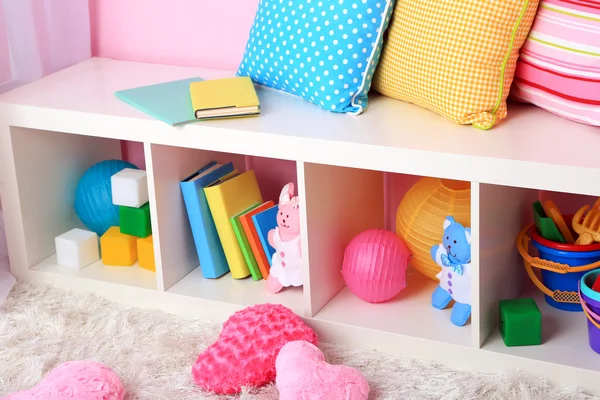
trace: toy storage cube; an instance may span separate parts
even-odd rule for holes
[[[86,230],[75,228],[55,238],[55,243],[57,259],[57,263],[63,266],[80,269],[84,268],[100,259],[98,244],[98,237],[96,233]]]
[[[119,207],[120,211],[120,229],[121,233],[142,238],[148,237],[152,233],[150,217],[149,203],[147,203],[139,208],[127,207],[123,206]]]
[[[154,272],[156,271],[155,264],[154,250],[153,243],[153,239],[152,235],[145,238],[138,238],[137,241],[138,263],[140,267]]]
[[[538,345],[542,343],[542,317],[539,309],[533,298],[521,298],[523,299],[500,300],[499,305],[499,311],[500,319],[499,326],[500,332],[506,346],[517,346]]]
[[[107,232],[100,238],[101,244],[102,260],[105,265],[118,266],[132,266],[136,261],[138,257],[137,252],[137,237],[132,236],[121,233],[119,227],[113,226],[107,230]]]
[[[112,201],[114,205],[138,208],[149,202],[149,197],[147,185],[147,178],[146,171],[127,168],[117,173],[111,177]]]

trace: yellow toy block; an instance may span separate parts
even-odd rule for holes
[[[119,226],[113,226],[106,231],[100,240],[101,244],[102,261],[104,265],[117,266],[132,266],[138,259],[136,237],[124,234],[121,234]]]
[[[156,271],[155,264],[154,250],[153,243],[152,235],[145,238],[138,238],[137,241],[138,263],[140,267],[154,272]]]

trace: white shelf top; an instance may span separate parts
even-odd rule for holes
[[[149,116],[116,98],[114,92],[118,90],[195,76],[210,79],[233,76],[234,72],[121,61],[93,58],[0,96],[0,105],[4,104],[9,125],[178,146],[387,171],[595,195],[600,194],[600,154],[600,129],[566,120],[533,106],[510,103],[508,118],[489,131],[482,131],[470,126],[457,125],[430,111],[371,92],[368,110],[359,116],[330,113],[293,95],[257,86],[262,109],[261,117],[201,122],[174,128]]]

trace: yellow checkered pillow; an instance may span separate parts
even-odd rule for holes
[[[434,111],[460,124],[471,124],[482,129],[489,129],[506,116],[506,101],[513,78],[519,51],[528,34],[537,10],[539,0],[397,0],[381,59],[373,81],[373,88],[384,95],[406,101]]]

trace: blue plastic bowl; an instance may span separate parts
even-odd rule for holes
[[[556,242],[556,247],[567,248],[573,247],[573,251],[557,249],[541,244],[537,232],[532,232],[531,238],[533,244],[538,250],[540,258],[574,267],[590,264],[600,260],[600,250],[586,251],[578,251],[582,247],[575,245],[567,245]],[[542,283],[552,291],[557,290],[574,292],[578,292],[578,282],[588,271],[573,273],[561,274],[546,270],[541,270],[542,278]],[[552,297],[545,295],[546,302],[553,307],[566,311],[579,312],[583,311],[580,303],[566,303],[556,302]],[[555,243],[545,240],[543,241],[547,243]]]

